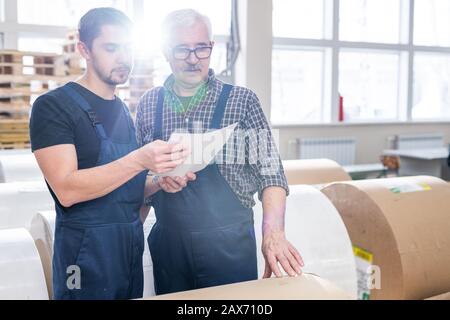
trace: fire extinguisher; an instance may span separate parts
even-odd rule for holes
[[[340,94],[339,96],[339,110],[338,121],[340,122],[344,122],[344,100],[342,96]]]

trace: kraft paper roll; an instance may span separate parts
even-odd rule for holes
[[[450,185],[444,181],[435,177],[419,176],[334,183],[321,190],[333,203],[342,217],[354,246],[360,281],[359,296],[368,299],[423,299],[445,293],[450,291]]]
[[[54,234],[55,230],[56,211],[44,211],[36,214],[32,220],[30,230],[30,234],[31,234],[39,253],[41,260],[45,276],[48,292],[49,298],[53,297],[52,282],[52,269],[53,247]]]
[[[357,290],[357,276],[354,256],[350,239],[344,224],[338,212],[331,202],[319,191],[311,186],[299,185],[290,187],[290,194],[287,199],[285,218],[285,233],[288,240],[301,254],[305,264],[303,271],[317,275],[334,283],[347,292],[350,297],[356,298]],[[257,242],[258,258],[258,271],[261,278],[264,273],[265,263],[261,250],[262,232],[262,204],[255,196],[256,205],[254,209],[255,230]]]
[[[157,296],[149,299],[162,300],[348,300],[352,298],[345,292],[328,281],[313,275],[307,274],[293,278],[276,278],[264,279],[221,286],[207,288]]]
[[[287,160],[283,161],[284,171],[289,185],[293,185],[306,184],[310,185],[323,184],[340,181],[350,181],[352,180],[349,174],[335,161],[327,159],[314,159],[312,160]]]
[[[42,266],[38,251],[30,234],[25,228],[11,229],[0,230],[0,300],[47,300],[49,298]]]

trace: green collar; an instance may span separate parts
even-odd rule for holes
[[[166,102],[175,112],[180,113],[184,113],[196,107],[203,101],[206,96],[208,87],[209,79],[201,85],[195,94],[190,100],[189,104],[185,106],[180,100],[180,99],[173,89],[173,86],[175,82],[175,79],[173,75],[171,75],[164,84],[165,89],[165,96],[164,98]]]

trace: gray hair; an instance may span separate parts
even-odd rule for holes
[[[167,50],[169,47],[171,39],[176,28],[185,27],[189,27],[193,26],[197,22],[202,22],[207,27],[208,37],[211,42],[213,36],[212,31],[212,27],[210,19],[206,16],[193,9],[182,9],[171,12],[167,15],[162,24],[162,30],[163,50]]]

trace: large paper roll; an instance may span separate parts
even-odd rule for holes
[[[283,161],[283,165],[286,177],[288,181],[289,185],[293,185],[306,184],[310,185],[323,184],[340,181],[350,181],[352,180],[350,176],[339,164],[332,160],[326,159],[315,159],[311,160],[287,160]]]
[[[443,300],[450,301],[450,292],[446,293],[436,296],[425,299],[426,300]]]
[[[31,149],[7,149],[5,150],[0,150],[0,157],[2,156],[15,155],[28,154],[32,154],[32,153]]]
[[[144,281],[144,287],[143,296],[146,297],[154,296],[155,294],[154,286],[153,269],[153,265],[149,248],[147,239],[156,220],[155,213],[152,207],[144,223],[145,247],[143,257]]]
[[[300,185],[290,187],[290,193],[286,204],[285,227],[286,237],[300,253],[305,263],[304,272],[315,274],[334,283],[347,292],[352,297],[356,298],[357,288],[357,276],[351,241],[340,215],[330,201],[318,190],[310,186]],[[255,199],[257,204],[254,208],[255,230],[258,247],[258,271],[260,276],[263,276],[265,264],[261,249],[262,203]]]
[[[0,183],[10,182],[33,181],[44,179],[42,174],[35,158],[33,154],[29,153],[4,153],[0,155]]]
[[[48,294],[43,270],[39,254],[31,236],[25,228],[19,229],[10,229],[0,230],[0,300],[48,300]]]
[[[11,228],[19,228],[24,227],[28,229],[30,228],[31,220],[38,211],[54,210],[54,201],[50,194],[44,181],[27,182],[5,183],[0,183],[0,229]]]
[[[36,214],[32,220],[30,230],[30,232],[37,248],[40,256],[45,276],[48,292],[49,297],[52,298],[53,296],[52,283],[52,266],[53,248],[53,244],[55,228],[56,212],[54,211],[44,211]]]
[[[347,300],[352,298],[348,294],[333,284],[325,280],[313,275],[303,274],[302,276],[291,278],[272,278],[213,287],[157,296],[149,299],[162,300]]]
[[[360,297],[375,299],[423,299],[450,291],[450,185],[439,178],[421,176],[336,183],[327,186],[322,191],[333,203],[342,217],[354,246],[360,280]]]

